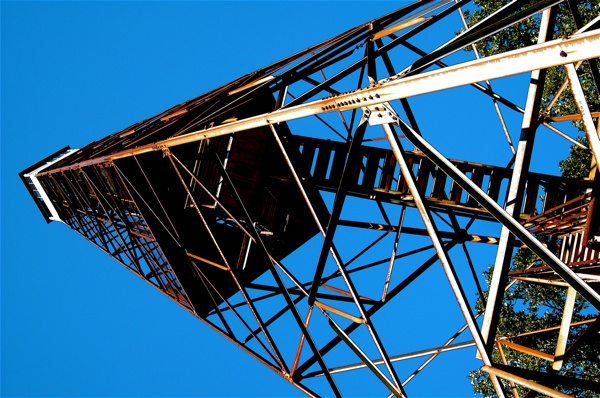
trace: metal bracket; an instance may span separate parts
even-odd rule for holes
[[[397,114],[393,109],[389,103],[385,102],[380,104],[367,106],[362,108],[365,118],[367,118],[370,126],[373,126],[385,124],[392,124],[399,125],[399,118]]]

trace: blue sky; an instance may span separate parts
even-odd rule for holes
[[[339,33],[351,27],[398,8],[406,2],[247,2],[2,2],[2,123],[1,127],[2,219],[2,396],[297,396],[301,393],[167,299],[62,224],[46,224],[16,174],[67,144],[75,149]],[[483,128],[441,131],[431,139],[446,149],[448,157],[505,165],[507,147],[500,138],[479,146],[473,143],[475,137],[501,136],[496,119]],[[415,381],[409,392],[416,396],[439,395],[441,390],[456,396],[472,396],[466,373],[454,372],[452,361],[464,367],[479,366],[472,350],[445,364],[433,365],[429,374],[442,373],[435,383]],[[545,131],[545,140],[534,162],[534,169],[557,174],[556,161],[568,155],[568,146]],[[424,125],[440,131],[440,119],[474,125],[493,116],[492,106],[466,116],[439,106]],[[500,81],[497,85],[522,106],[526,91],[516,91],[511,83]],[[518,136],[519,116],[509,119],[514,139]],[[416,98],[414,106],[429,106],[426,99]],[[442,316],[432,311],[422,317]],[[469,96],[471,91],[452,95]]]

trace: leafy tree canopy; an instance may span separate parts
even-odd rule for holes
[[[572,178],[583,178],[588,177],[590,170],[592,158],[591,152],[573,144],[570,149],[570,156],[558,163],[563,177]],[[576,139],[586,146],[589,146],[587,138],[585,136],[581,136]]]

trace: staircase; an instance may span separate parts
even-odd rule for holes
[[[362,146],[362,163],[358,179],[350,185],[348,194],[389,202],[412,204],[412,198],[391,150],[367,146]],[[439,211],[449,211],[468,216],[475,215],[481,218],[491,218],[487,211],[482,207],[456,183],[438,168],[422,154],[415,152],[406,152],[407,162],[412,169],[418,186],[431,207]],[[333,192],[337,190],[345,164],[348,147],[347,143],[297,136],[292,136],[288,142],[289,148],[298,150],[305,166],[319,189]],[[585,183],[579,180],[571,180],[556,176],[534,173],[527,173],[525,194],[519,218],[524,221],[535,216],[541,208],[542,213],[576,198],[585,188]],[[507,168],[456,160],[450,161],[494,200],[501,205],[505,203],[512,170]]]

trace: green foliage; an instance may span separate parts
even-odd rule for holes
[[[588,177],[590,170],[592,158],[591,152],[578,146],[574,145],[570,149],[570,153],[569,157],[560,162],[559,165],[563,177],[572,178],[583,178]],[[577,137],[577,140],[586,146],[589,146],[588,140],[585,136]]]
[[[518,282],[513,284],[505,294],[498,327],[498,336],[508,337],[560,325],[566,292],[565,288],[545,285]],[[541,15],[537,15],[520,22],[477,43],[476,48],[483,57],[535,44],[538,37]],[[600,343],[589,338],[587,343],[573,355],[557,374],[570,377],[577,377],[600,382]],[[551,68],[547,72],[542,101],[542,118],[560,115],[572,115],[578,113],[571,91],[568,87],[557,99],[551,110],[544,113],[543,109],[551,102],[566,78],[563,68]],[[572,145],[569,157],[560,162],[559,166],[564,177],[575,178],[588,177],[592,157],[589,151]],[[505,347],[503,350],[507,364],[525,369],[536,370],[553,374],[552,363]],[[511,338],[512,342],[550,354],[554,354],[558,332],[553,331]],[[474,0],[475,8],[465,14],[469,26],[476,24],[510,1],[507,0]],[[600,110],[600,99],[592,78],[589,63],[584,62],[578,72],[591,112]],[[553,32],[553,38],[567,37],[576,31],[574,20],[566,2],[559,4],[557,11],[557,23]],[[543,265],[530,249],[521,249],[515,254],[510,270],[522,270],[530,266],[534,267]],[[487,374],[478,370],[471,372],[470,377],[474,392],[489,396],[495,396],[495,392]],[[578,8],[585,24],[600,14],[600,0],[578,1]],[[596,316],[586,309],[586,302],[578,295],[573,316],[573,323]],[[558,390],[578,397],[593,396],[589,391],[570,386],[554,385]],[[568,345],[572,343],[588,326],[571,327]],[[492,362],[504,363],[496,346],[492,354]],[[527,395],[527,390],[517,386],[520,397]],[[576,139],[587,146],[588,142],[584,136]],[[486,279],[490,282],[492,270],[486,271]],[[527,7],[536,1],[526,1],[522,7]],[[582,132],[582,125],[578,122],[574,125]],[[477,307],[482,310],[483,304],[479,301]],[[506,391],[510,391],[510,386],[505,383]]]

